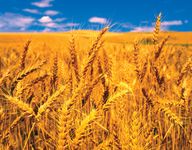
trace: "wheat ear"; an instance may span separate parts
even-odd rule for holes
[[[108,98],[107,102],[103,105],[103,110],[107,111],[107,109],[108,111],[115,102],[116,104],[116,100],[121,97],[125,95],[130,91],[128,90],[122,90],[118,92],[117,92]]]
[[[75,39],[73,35],[72,34],[71,41],[70,39],[69,44],[70,44],[69,49],[71,57],[71,62],[75,75],[77,82],[77,84],[80,80],[79,73],[78,65],[77,54],[75,44]]]
[[[27,54],[31,41],[27,41],[27,43],[25,44],[21,58],[20,68],[22,71],[25,67],[25,61]]]
[[[67,86],[61,86],[63,87],[59,88],[59,90],[58,90],[52,94],[44,104],[40,106],[40,109],[39,107],[38,112],[36,117],[38,120],[47,109],[51,108],[51,106],[57,99],[64,91],[66,87]]]
[[[74,140],[73,139],[73,144],[74,144],[76,148],[81,144],[83,139],[86,137],[87,137],[87,132],[85,131],[89,130],[90,133],[89,127],[90,129],[91,124],[95,121],[98,116],[97,115],[97,111],[93,109],[87,117],[82,121],[80,126],[77,128],[76,132],[76,136]]]
[[[21,99],[20,101],[17,97],[13,97],[8,95],[4,95],[5,99],[10,102],[10,103],[14,105],[24,112],[25,112],[30,115],[33,115],[34,117],[34,112],[32,108],[26,103],[24,103]]]
[[[157,17],[156,23],[155,26],[153,33],[153,40],[154,44],[157,44],[159,39],[159,35],[161,23],[161,15],[162,17],[161,12]]]

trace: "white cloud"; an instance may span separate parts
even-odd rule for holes
[[[91,17],[89,20],[90,23],[95,23],[102,24],[106,24],[107,23],[107,19],[106,18],[96,17]]]
[[[33,2],[32,5],[42,8],[49,7],[53,6],[51,5],[53,4],[49,4],[54,0],[42,0],[39,2]]]
[[[42,23],[49,23],[53,21],[49,16],[44,16],[42,17],[38,20],[38,21]]]
[[[49,16],[43,16],[38,20],[29,16],[20,15],[20,14],[9,13],[5,13],[5,14],[0,15],[0,31],[7,32],[15,32],[21,31],[19,32],[31,31],[35,32],[36,31],[32,29],[36,29],[37,27],[41,27],[45,28],[41,31],[45,32],[58,31],[66,31],[70,29],[72,27],[76,27],[80,24],[72,22],[62,22],[67,19],[65,18],[59,18],[53,19]],[[38,29],[37,31],[39,31]],[[36,28],[33,28],[34,27]]]
[[[35,20],[34,18],[26,16],[19,15],[19,14],[10,13],[7,13],[0,15],[0,31],[25,31],[28,27],[32,25]]]
[[[59,12],[57,11],[51,10],[47,10],[46,12],[45,10],[45,15],[48,15],[53,16],[59,14]]]
[[[163,26],[174,26],[183,25],[183,22],[180,20],[175,20],[171,21],[165,21],[160,24]]]
[[[51,31],[63,31],[68,29],[66,28],[75,27],[79,25],[80,24],[76,23],[69,22],[67,23],[62,22],[67,19],[65,18],[60,18],[52,19],[52,18],[48,16],[45,16],[41,17],[38,21],[41,23],[37,25],[41,26],[46,28],[45,29],[46,32]]]
[[[36,9],[31,9],[25,8],[27,9],[23,9],[23,11],[34,14],[40,14],[40,12]]]
[[[53,20],[53,19],[48,16],[44,16],[42,17],[38,20],[41,24],[39,25],[47,28],[48,26],[49,30],[51,28],[58,28],[60,25]]]

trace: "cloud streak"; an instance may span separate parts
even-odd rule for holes
[[[165,21],[160,24],[163,26],[174,26],[183,25],[183,22],[180,20],[175,20],[171,21]]]
[[[40,25],[44,27],[45,27],[42,31],[42,32],[46,32],[61,31],[67,31],[72,28],[78,27],[79,25],[79,23],[67,22],[69,23],[61,23],[61,24],[53,22],[49,22],[51,23],[44,23]]]
[[[169,29],[173,26],[179,26],[183,25],[183,21],[181,20],[174,20],[170,21],[165,21],[161,22],[161,30],[164,31],[171,30]],[[152,26],[136,26],[132,28],[130,32],[152,32],[154,28],[155,23],[152,23]]]
[[[90,23],[94,23],[103,24],[107,24],[107,22],[108,22],[106,18],[96,17],[91,17],[89,20]]]
[[[23,9],[23,11],[33,14],[40,14],[40,12],[36,9],[31,9],[25,8],[27,9]]]
[[[47,10],[46,12],[45,10],[45,15],[55,16],[55,15],[59,14],[59,12],[54,10]]]
[[[141,27],[135,27],[129,32],[152,32],[153,31],[153,27],[143,26]]]
[[[67,19],[65,18],[57,18],[53,21],[58,22],[62,22]]]
[[[51,7],[52,6],[51,2],[54,0],[42,0],[39,2],[33,2],[32,5],[42,8]]]

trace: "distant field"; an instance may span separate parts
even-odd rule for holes
[[[58,47],[62,45],[63,43],[65,44],[71,35],[72,34],[76,36],[80,41],[85,42],[90,40],[97,36],[98,32],[94,31],[71,31],[73,32],[55,33],[0,33],[0,45],[5,46],[7,46],[7,44],[19,44],[25,42],[26,42],[27,39],[32,41],[38,44],[46,43],[47,44],[57,44]],[[114,44],[131,44],[136,40],[140,40],[146,38],[152,37],[152,33],[134,33],[128,32],[130,33],[107,33],[105,36],[105,40],[107,43]],[[167,33],[162,33],[161,32],[160,37],[165,37],[169,35],[170,35],[171,38],[169,39],[168,43],[172,44],[181,45],[192,45],[192,33],[188,32],[165,32]]]

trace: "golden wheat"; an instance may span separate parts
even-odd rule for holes
[[[128,33],[129,37],[123,34],[108,33],[109,27],[103,28],[100,32],[82,31],[74,31],[56,36],[42,37],[42,40],[36,39],[39,35],[35,35],[33,41],[27,41],[23,48],[21,43],[18,44],[10,43],[11,47],[9,51],[3,50],[9,46],[0,42],[0,64],[0,149],[29,150],[43,149],[74,150],[147,150],[160,149],[165,150],[170,149],[179,150],[181,149],[188,150],[192,149],[192,135],[191,124],[192,104],[191,100],[192,94],[192,76],[191,47],[181,35],[189,35],[186,33],[165,33],[160,31],[161,19],[161,13],[157,18],[153,33],[149,34]],[[90,34],[98,34],[94,41]],[[133,37],[139,39],[132,44]],[[26,35],[22,35],[21,38],[26,39]]]

